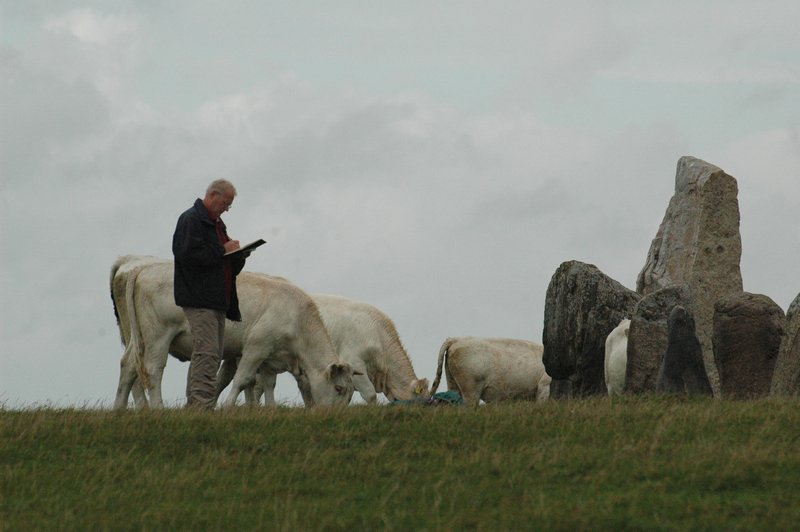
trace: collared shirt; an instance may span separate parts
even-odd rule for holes
[[[224,288],[225,292],[226,302],[230,305],[233,283],[233,274],[231,261],[226,258],[223,263]],[[230,240],[226,233],[224,224],[220,218],[216,218],[215,225],[216,231],[220,244],[223,245]]]

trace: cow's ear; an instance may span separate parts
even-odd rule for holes
[[[350,374],[352,370],[349,364],[343,363],[331,363],[326,369],[325,373],[328,380],[333,380],[339,378],[343,374]]]

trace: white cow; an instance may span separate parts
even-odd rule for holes
[[[435,393],[440,381],[444,362],[448,390],[458,391],[467,405],[478,405],[480,400],[490,402],[514,399],[543,400],[548,398],[551,379],[545,370],[542,358],[543,345],[523,340],[500,338],[461,337],[447,339],[442,345],[439,352],[436,376],[431,389],[431,396]]]
[[[130,341],[131,337],[130,322],[128,318],[128,306],[125,302],[133,297],[125,291],[133,289],[133,285],[128,285],[127,281],[135,268],[142,265],[164,261],[156,256],[132,255],[120,256],[112,266],[110,278],[111,296],[115,315],[120,333],[121,340],[125,350],[121,362],[121,368],[136,363],[131,350],[139,347],[131,345]],[[133,390],[136,406],[145,406],[147,400],[140,382],[136,380]],[[159,387],[161,379],[157,378]]]
[[[237,291],[240,297],[241,322],[226,322],[224,358],[242,357],[224,406],[233,406],[241,390],[254,382],[257,368],[263,364],[277,372],[289,371],[297,378],[302,374],[307,381],[311,398],[316,405],[348,405],[353,393],[353,368],[339,359],[315,304],[305,292],[287,281],[263,275],[242,272],[237,278]],[[182,310],[173,301],[173,263],[149,257],[128,256],[119,258],[112,268],[111,288],[122,339],[126,347],[121,362],[120,378],[115,403],[115,408],[125,408],[133,385],[138,376],[147,390],[152,407],[162,407],[161,380],[169,353],[184,361],[191,357],[191,343],[189,327]]]
[[[428,379],[418,379],[408,355],[403,346],[393,322],[388,316],[372,305],[335,295],[313,294],[312,298],[316,304],[339,356],[345,362],[349,363],[355,372],[353,385],[367,403],[376,403],[378,393],[383,393],[389,401],[428,397]],[[273,404],[276,373],[260,368],[254,397],[245,389],[247,403],[257,402],[263,392],[266,405]],[[225,361],[218,376],[218,390],[222,391],[230,380],[235,369],[235,361]],[[301,377],[298,382],[302,395],[306,397],[305,378]]]
[[[608,336],[605,343],[604,370],[605,382],[609,396],[623,394],[626,378],[628,336],[630,327],[630,319],[623,319]]]

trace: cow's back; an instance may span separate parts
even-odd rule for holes
[[[337,351],[342,355],[346,353],[357,354],[362,357],[365,351],[374,354],[382,350],[382,342],[378,332],[376,317],[373,312],[374,308],[365,303],[334,295],[322,294],[315,294],[311,297],[316,303],[324,323],[331,336]]]
[[[311,296],[316,302],[339,355],[356,369],[365,372],[377,393],[383,393],[389,397],[413,398],[415,392],[411,389],[419,386],[413,367],[392,320],[379,309],[370,304],[336,295],[322,294],[315,294]],[[427,392],[427,382],[422,385]]]
[[[118,269],[112,281],[114,295],[120,294],[120,301],[124,301],[125,287],[131,274],[136,272],[134,296],[137,321],[147,344],[150,345],[164,338],[169,344],[169,353],[180,360],[187,361],[191,358],[192,348],[189,324],[182,309],[174,303],[174,262],[149,256],[129,256]],[[245,329],[240,322],[232,322],[228,321],[226,325],[225,342],[225,355],[237,356],[241,353],[242,337]],[[120,310],[121,328],[128,330],[128,318],[126,310]],[[243,272],[237,279],[243,277],[247,276]]]
[[[237,288],[242,316],[242,322],[228,322],[235,334],[230,347],[243,353],[246,344],[249,349],[262,349],[273,354],[267,362],[277,371],[286,371],[292,364],[292,359],[312,351],[318,362],[324,360],[329,363],[338,360],[318,307],[310,295],[286,279],[255,272],[241,272],[237,278]]]
[[[543,345],[517,339],[495,338],[462,337],[451,343],[447,356],[448,381],[452,375],[465,398],[469,402],[469,395],[474,395],[487,402],[509,399],[536,399],[539,382],[547,375],[542,361]]]

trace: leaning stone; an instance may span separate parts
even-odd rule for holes
[[[676,285],[654,292],[642,298],[635,307],[632,317],[628,340],[628,356],[625,389],[626,393],[640,394],[656,391],[657,380],[663,357],[668,347],[668,319],[674,307],[681,306],[691,313],[693,309],[693,299],[689,285]]]
[[[777,396],[800,395],[800,293],[791,304],[786,314],[786,323],[784,333],[775,367],[771,388],[771,394]]]
[[[768,296],[745,293],[738,295],[732,295],[720,300],[716,305],[713,334],[714,353],[719,371],[722,397],[749,399],[769,395],[774,370],[784,330],[785,320],[784,311]]]
[[[550,392],[549,399],[572,399],[572,381],[568,380],[551,380],[550,388]]]
[[[543,359],[546,370],[554,381],[571,381],[571,395],[579,397],[606,393],[604,381],[604,355],[606,338],[622,319],[630,316],[640,296],[604,274],[596,266],[576,261],[569,261],[561,264],[553,276],[547,290],[544,312],[543,343],[544,347]]]
[[[719,393],[719,377],[714,363],[712,337],[713,331],[714,305],[717,301],[730,294],[741,293],[743,289],[740,267],[741,241],[739,226],[738,186],[736,180],[719,168],[694,157],[682,157],[678,162],[676,175],[675,192],[669,203],[666,213],[648,252],[646,262],[637,279],[637,292],[645,296],[674,284],[689,284],[695,297],[693,313],[696,323],[696,333],[702,349],[705,367],[713,390]]]
[[[683,306],[677,305],[671,311],[668,321],[668,344],[658,376],[655,390],[660,393],[695,394],[711,395],[712,391],[705,371],[700,344],[695,335],[695,324],[692,316]]]

